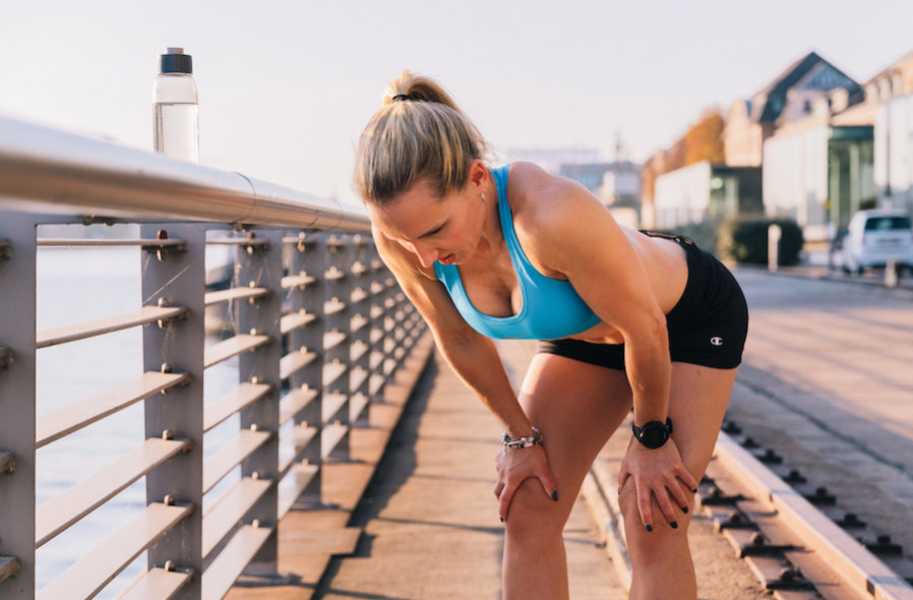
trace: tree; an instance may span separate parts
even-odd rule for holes
[[[699,119],[686,130],[685,134],[678,138],[669,148],[655,152],[644,164],[641,175],[642,185],[642,196],[647,203],[652,202],[655,191],[655,181],[658,176],[702,161],[708,161],[713,164],[725,163],[723,137],[724,120],[718,107],[711,107],[704,110]]]
[[[698,121],[688,129],[684,137],[684,166],[704,161],[715,164],[724,163],[724,147],[722,137],[724,125],[724,121],[720,111],[716,106],[704,111],[704,112]]]

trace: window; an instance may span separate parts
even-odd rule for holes
[[[880,231],[907,230],[911,230],[911,218],[903,216],[882,216],[878,217],[871,217],[866,220],[865,225],[865,231]]]

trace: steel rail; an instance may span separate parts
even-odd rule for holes
[[[774,597],[796,599],[803,598],[901,600],[913,600],[913,589],[902,577],[829,518],[750,452],[744,449],[726,433],[721,430],[708,471],[714,486],[718,488],[719,477],[724,477],[724,498],[701,498],[702,511],[718,522],[719,529],[731,537],[730,542],[751,540],[756,533],[762,533],[765,545],[792,544],[785,552],[788,561],[809,569],[805,574],[770,570],[774,554],[752,553],[744,554],[760,580],[771,576],[824,585],[817,591],[775,591]],[[596,520],[617,574],[626,589],[631,586],[632,566],[626,543],[622,512],[616,491],[616,473],[606,460],[595,460],[584,482],[582,492]],[[731,523],[719,520],[734,513],[744,513],[751,522],[740,519]],[[717,500],[727,503],[719,506]],[[702,481],[702,493],[706,488]]]
[[[6,117],[0,117],[0,205],[17,210],[44,214],[79,215],[88,220],[105,219],[202,221],[300,228],[369,231],[369,223],[365,210],[358,206],[345,206],[335,200],[318,197],[241,174],[171,159],[159,154],[102,141]]]
[[[731,438],[728,434],[721,432],[716,447],[716,457],[721,466],[744,486],[755,499],[769,503],[777,512],[778,517],[801,541],[804,546],[826,560],[834,575],[860,598],[876,598],[880,600],[913,600],[913,588],[902,578],[858,541],[831,520],[775,473]]]

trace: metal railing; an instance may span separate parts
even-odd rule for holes
[[[288,509],[321,507],[323,463],[348,460],[350,428],[366,425],[368,405],[378,400],[425,326],[375,252],[364,213],[241,175],[182,162],[0,117],[0,525],[0,598],[91,598],[145,550],[148,554],[147,568],[122,596],[132,598],[222,598],[240,574],[275,572],[278,547],[276,526]],[[39,246],[138,246],[143,250],[142,306],[125,307],[123,314],[53,330],[36,331],[36,268]],[[36,355],[41,349],[141,326],[143,373],[125,384],[68,404],[39,418],[36,411]],[[130,451],[96,473],[38,504],[36,500],[36,451],[142,401],[146,433]],[[36,589],[36,550],[144,476],[147,504],[132,521],[92,548],[40,590]],[[39,224],[139,223],[139,238],[112,240],[38,238]],[[207,368],[238,356],[238,386],[217,402],[203,402],[203,377]],[[234,250],[234,278],[226,290],[206,288],[206,247],[227,244]],[[206,344],[206,308],[230,304],[235,335]],[[240,430],[203,461],[204,436],[234,414],[240,415]],[[203,496],[240,465],[241,478],[204,512]],[[292,436],[280,436],[280,427],[293,423]]]

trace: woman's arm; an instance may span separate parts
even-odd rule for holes
[[[421,273],[407,252],[375,231],[374,236],[379,253],[396,278],[404,292],[414,304],[431,329],[436,345],[460,377],[504,425],[511,437],[530,436],[533,430],[510,384],[494,343],[471,328],[460,315],[442,285]],[[502,522],[507,518],[512,497],[521,484],[528,478],[535,478],[539,480],[546,495],[554,501],[558,500],[557,482],[550,468],[545,450],[542,446],[537,445],[526,448],[509,450],[502,446],[496,462],[499,477],[494,492],[499,501],[499,512]]]
[[[531,425],[521,407],[511,386],[495,346],[491,340],[472,329],[461,316],[442,286],[419,271],[407,251],[374,230],[374,239],[380,255],[399,283],[401,288],[417,309],[430,328],[437,347],[465,384],[473,390],[490,410],[503,424],[512,437],[527,436],[532,433]]]
[[[667,419],[671,378],[671,366],[665,317],[653,293],[645,268],[624,233],[607,210],[583,187],[555,177],[549,187],[550,201],[539,204],[547,208],[537,215],[533,210],[536,251],[547,260],[548,265],[566,274],[579,295],[601,319],[621,332],[625,343],[625,367],[633,396],[635,424],[641,425],[654,420],[663,422]],[[647,449],[636,442],[630,444],[619,474],[620,486],[629,475],[633,478],[642,522],[649,532],[653,526],[653,496],[670,526],[677,527],[673,498],[683,512],[688,506],[687,490],[696,491],[697,482],[684,466],[674,441],[670,439],[658,449]]]

